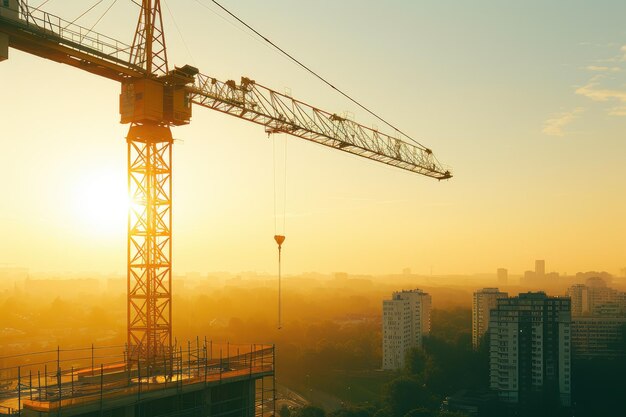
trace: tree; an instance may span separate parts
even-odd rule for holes
[[[431,407],[435,402],[431,393],[426,389],[424,385],[412,378],[406,377],[399,377],[388,384],[384,387],[383,402],[389,409],[392,417],[404,417],[409,411],[423,407]]]
[[[315,406],[307,405],[303,407],[295,410],[294,409],[293,417],[326,417],[325,411],[321,408]]]
[[[414,409],[408,412],[405,416],[406,417],[435,417],[434,413],[427,409],[422,407],[419,408],[415,409]]]
[[[391,417],[391,411],[389,407],[385,407],[377,410],[373,415],[373,417]]]
[[[356,407],[345,407],[334,411],[329,414],[329,417],[372,417],[376,411],[374,407],[370,406],[369,407],[361,406]]]
[[[431,313],[431,336],[452,344],[467,344],[471,349],[471,340],[472,312],[470,308],[457,308],[448,310],[433,309]]]
[[[441,411],[438,415],[437,413],[437,417],[469,417],[467,414],[460,412],[445,411]]]
[[[407,351],[405,361],[405,368],[408,373],[413,376],[418,376],[422,378],[426,369],[427,365],[429,359],[425,352],[420,348],[413,348]]]
[[[283,404],[280,409],[279,412],[279,416],[282,417],[289,417],[291,416],[291,412],[289,408],[286,404]]]

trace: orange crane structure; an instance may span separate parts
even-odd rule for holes
[[[284,133],[339,150],[440,180],[451,178],[451,173],[439,164],[430,149],[409,143],[398,136],[385,134],[330,112],[322,110],[263,86],[244,76],[239,82],[231,80],[224,82],[203,74],[190,65],[171,68],[168,61],[160,0],[141,0],[140,11],[132,45],[127,44],[85,28],[29,5],[24,0],[0,0],[0,60],[7,59],[12,48],[108,78],[121,84],[120,105],[121,123],[130,125],[126,139],[128,152],[128,190],[133,202],[128,219],[127,278],[127,345],[129,361],[140,363],[143,369],[155,367],[172,354],[172,144],[172,127],[190,123],[193,105],[209,108],[264,126],[267,133]]]

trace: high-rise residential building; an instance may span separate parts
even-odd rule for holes
[[[626,355],[626,293],[607,287],[606,282],[600,277],[589,277],[584,284],[576,284],[567,289],[567,295],[571,298],[572,306],[572,345],[574,356],[578,358],[612,358]]]
[[[567,294],[572,300],[572,317],[585,316],[592,316],[600,314],[606,316],[612,314],[609,312],[614,311],[613,315],[618,316],[626,315],[626,293],[607,287],[606,283],[602,278],[596,277],[591,277],[586,280],[585,284],[577,284],[568,288]]]
[[[593,316],[580,316],[572,318],[572,346],[573,356],[580,359],[603,358],[613,358],[626,356],[626,317],[622,317],[611,315],[598,314]]]
[[[583,312],[589,312],[588,300],[588,296],[587,287],[583,284],[575,284],[567,289],[566,295],[570,297],[571,301],[571,312],[573,317],[583,315]]]
[[[473,293],[472,314],[472,341],[474,349],[477,349],[483,336],[488,329],[489,325],[490,311],[497,307],[497,299],[509,297],[507,292],[500,292],[498,288],[483,288]]]
[[[498,299],[496,308],[491,311],[490,320],[490,387],[497,392],[500,399],[528,410],[546,404],[558,404],[569,407],[571,398],[571,303],[568,297],[550,297],[542,292],[521,293],[516,297]]]
[[[499,285],[506,285],[508,282],[508,270],[504,268],[498,268],[497,271],[497,280]]]
[[[431,296],[419,289],[394,292],[391,299],[383,301],[383,369],[391,370],[404,368],[406,352],[413,347],[422,347],[423,335],[428,335],[430,331]]]
[[[536,260],[535,263],[535,271],[536,277],[540,278],[544,276],[545,276],[545,260]]]

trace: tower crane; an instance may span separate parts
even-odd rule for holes
[[[267,133],[283,133],[439,180],[451,178],[451,172],[441,166],[430,149],[403,141],[399,135],[386,134],[333,113],[315,107],[266,87],[249,78],[221,81],[189,65],[171,68],[168,61],[160,0],[142,0],[133,42],[129,45],[28,5],[26,0],[0,0],[0,61],[7,59],[12,48],[60,63],[121,83],[120,104],[121,123],[130,125],[126,139],[128,155],[128,192],[134,203],[129,210],[127,248],[127,345],[129,362],[141,362],[143,369],[160,363],[172,354],[172,187],[172,127],[190,123],[193,105],[205,107],[264,126]]]

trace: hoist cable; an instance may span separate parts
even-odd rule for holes
[[[65,29],[76,22],[77,21],[92,10],[97,6],[105,0],[98,0],[95,4],[90,7],[85,11],[82,13],[72,21],[68,23],[65,27]]]
[[[171,18],[182,42],[194,66],[196,66],[196,64],[194,58],[186,41],[185,40],[173,14],[170,9],[166,0],[163,1],[163,2],[167,11]]]
[[[284,143],[284,150],[283,181],[283,234],[286,234],[286,211],[287,177],[287,138],[285,138]]]
[[[282,265],[281,252],[281,248],[279,245],[278,268],[278,329],[280,330],[282,327],[282,286],[281,288],[282,282]]]
[[[282,329],[282,244],[285,240],[286,198],[286,166],[287,162],[286,147],[286,139],[283,151],[284,155],[283,173],[283,211],[282,215],[283,219],[281,234],[279,236],[278,225],[278,213],[279,209],[277,206],[278,199],[277,182],[278,184],[277,171],[278,162],[277,153],[277,149],[278,142],[275,135],[272,141],[273,153],[273,183],[274,193],[273,197],[274,211],[274,226],[275,232],[274,239],[278,246],[278,326],[277,324],[278,329]]]
[[[274,192],[273,196],[274,216],[274,232],[276,236],[278,231],[277,228],[277,206],[276,202],[277,198],[276,181],[277,181],[276,166],[276,141],[274,140],[272,141],[273,153],[273,190]]]
[[[33,11],[37,11],[42,7],[47,4],[50,0],[45,0],[44,2],[32,10]]]
[[[396,127],[343,91],[335,86],[320,75],[287,52],[241,19],[223,6],[215,0],[210,0],[229,15],[283,54],[295,63],[333,89],[346,98],[397,132],[413,142],[424,150],[428,150],[429,149]]]
[[[92,32],[95,27],[105,16],[115,4],[116,4],[117,0],[113,0],[113,1],[103,13],[96,21],[91,27],[81,38],[79,42],[80,43],[88,34]]]

